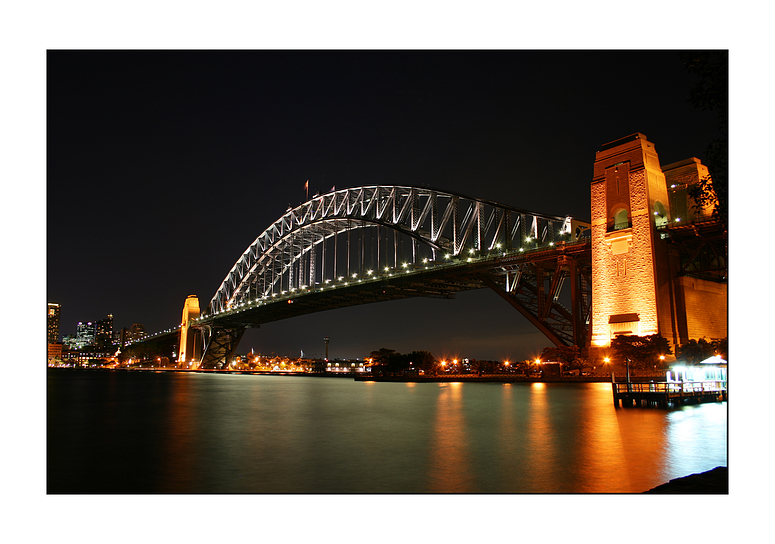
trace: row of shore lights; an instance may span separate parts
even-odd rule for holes
[[[141,339],[144,339],[162,334],[167,333],[182,327],[182,324],[180,326],[162,331],[149,336],[147,335]],[[466,258],[466,262],[471,262],[475,259],[476,249],[472,247],[469,251],[469,257]],[[404,262],[402,266],[407,274],[413,271],[409,269],[409,263]],[[290,292],[295,292],[297,288],[293,287],[288,291],[281,291],[280,296],[286,295]],[[366,275],[370,277],[366,279],[372,279],[375,270],[368,270]],[[254,302],[246,303],[244,302],[237,305],[238,309],[248,305],[256,303]],[[391,267],[385,267],[383,271],[392,277]],[[357,279],[358,283],[363,281],[357,277],[359,274],[355,273],[351,275],[353,280]],[[235,309],[231,310],[219,310],[215,315],[237,310]],[[423,268],[428,269],[429,259],[425,258],[422,263],[427,265]],[[304,285],[297,289],[307,292],[308,286]],[[339,276],[336,281],[341,282],[345,279],[344,276]],[[494,247],[499,250],[502,247],[500,243],[496,243]],[[447,253],[444,258],[448,260],[452,258],[451,254]],[[535,239],[528,237],[524,240],[529,243]],[[331,278],[324,281],[326,285],[332,282]],[[341,285],[345,286],[349,285],[349,281],[344,281]],[[205,317],[199,317],[194,319],[197,322]],[[271,298],[277,297],[277,293],[272,293]],[[270,298],[269,296],[265,295],[261,298],[265,299]],[[548,242],[550,247],[554,245],[554,242]],[[520,247],[519,251],[523,252],[524,248]],[[262,305],[263,300],[257,302]],[[336,284],[330,287],[337,288]],[[290,299],[287,303],[293,303]],[[507,252],[503,252],[504,257]],[[325,288],[324,284],[321,288]]]

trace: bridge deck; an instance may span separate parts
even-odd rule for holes
[[[363,304],[416,297],[453,298],[456,292],[489,287],[482,279],[502,272],[507,267],[524,263],[555,262],[561,254],[588,257],[590,250],[590,242],[586,241],[525,252],[512,252],[508,254],[451,262],[439,262],[424,266],[415,266],[405,271],[392,270],[388,273],[379,273],[353,281],[335,282],[287,292],[262,300],[247,302],[228,310],[203,316],[199,320],[199,324],[216,323],[220,325],[249,327],[310,313]]]

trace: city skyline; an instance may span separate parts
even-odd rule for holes
[[[76,321],[112,313],[118,329],[142,322],[149,334],[178,325],[186,296],[196,294],[204,307],[243,250],[289,207],[305,201],[307,179],[310,195],[358,185],[391,184],[428,186],[492,200],[531,211],[588,220],[594,154],[605,143],[639,131],[655,144],[662,165],[696,156],[703,161],[705,146],[718,134],[715,112],[700,112],[687,101],[692,79],[676,51],[643,51],[323,52],[77,52],[51,51],[48,57],[49,144],[47,297],[62,305],[62,335]],[[525,358],[552,343],[491,291],[460,293],[454,301],[421,299],[373,304],[303,316],[249,330],[237,351],[320,354],[324,335],[331,338],[332,357],[356,358],[383,347],[405,352],[423,348],[442,357],[457,354],[484,359]],[[644,73],[643,82],[617,73]]]

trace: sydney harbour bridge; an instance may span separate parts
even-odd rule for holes
[[[458,291],[491,288],[557,346],[588,346],[591,303],[591,248],[589,224],[570,217],[544,215],[478,198],[422,187],[400,186],[362,186],[317,195],[297,207],[291,207],[255,239],[236,260],[204,310],[174,328],[147,337],[127,347],[130,352],[140,350],[166,352],[177,350],[182,338],[195,338],[192,355],[202,368],[218,368],[233,355],[246,329],[266,323],[306,314],[350,306],[414,297],[453,298]]]

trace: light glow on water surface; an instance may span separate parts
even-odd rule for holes
[[[53,370],[48,375],[48,445],[50,491],[74,492],[159,493],[639,493],[676,478],[726,465],[726,402],[672,409],[614,408],[610,384],[382,383],[335,378]]]

